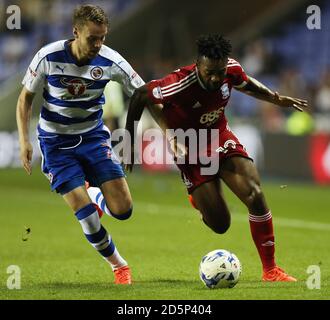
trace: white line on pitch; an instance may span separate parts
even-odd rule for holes
[[[301,220],[297,219],[293,219],[278,217],[275,215],[273,218],[276,225],[277,226],[293,228],[315,230],[330,231],[330,224],[312,221]],[[168,214],[172,215],[183,214],[187,215],[190,214],[194,214],[195,209],[191,208],[184,207],[178,206],[153,203],[146,202],[134,201],[134,205],[142,206],[144,211],[153,214],[159,214],[160,212],[165,210]],[[243,222],[248,222],[248,214],[239,213],[235,212],[232,216],[234,221]]]

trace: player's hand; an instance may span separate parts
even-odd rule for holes
[[[124,167],[125,171],[131,173],[133,170],[133,164],[125,164]]]
[[[132,145],[130,148],[130,152],[126,152],[129,154],[125,154],[124,152],[123,161],[125,171],[129,172],[130,174],[133,170],[135,154],[134,146]]]
[[[25,142],[20,145],[20,156],[22,164],[22,165],[28,174],[31,175],[32,171],[31,161],[32,161],[33,148],[31,143],[29,142]]]
[[[299,111],[302,112],[307,108],[308,108],[308,104],[307,100],[299,99],[286,96],[279,95],[279,93],[277,92],[275,92],[274,101],[275,104],[279,106],[284,107],[290,108],[290,107],[294,108]]]
[[[180,143],[177,141],[177,137],[173,137],[168,140],[170,145],[171,150],[175,161],[178,159],[184,158],[187,156],[188,152],[188,148],[184,145]]]

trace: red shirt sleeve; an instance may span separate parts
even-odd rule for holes
[[[165,103],[173,101],[175,97],[177,92],[176,87],[177,89],[177,85],[180,80],[180,75],[176,72],[175,71],[162,78],[163,79],[154,80],[148,83],[147,84],[148,95],[150,99],[153,103]]]
[[[244,87],[248,81],[248,77],[244,70],[240,64],[240,63],[235,60],[230,58],[228,61],[228,66],[227,64],[228,69],[227,70],[227,74],[229,74],[232,81],[232,85],[237,88]]]

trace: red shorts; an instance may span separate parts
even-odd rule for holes
[[[180,169],[183,182],[186,186],[188,193],[190,194],[199,186],[204,183],[218,178],[221,164],[225,159],[234,156],[240,156],[253,160],[248,155],[244,147],[228,126],[226,129],[220,132],[215,140],[207,145],[207,151],[209,156],[209,160],[212,165],[198,162],[197,164],[189,164],[186,160],[186,164],[177,164],[177,167]]]

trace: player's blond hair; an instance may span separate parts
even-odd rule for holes
[[[89,4],[85,4],[87,5],[81,5],[76,7],[73,14],[73,26],[77,27],[81,27],[87,23],[89,21],[93,22],[97,24],[104,24],[108,26],[109,22],[109,20],[106,14],[102,8],[98,6]]]

